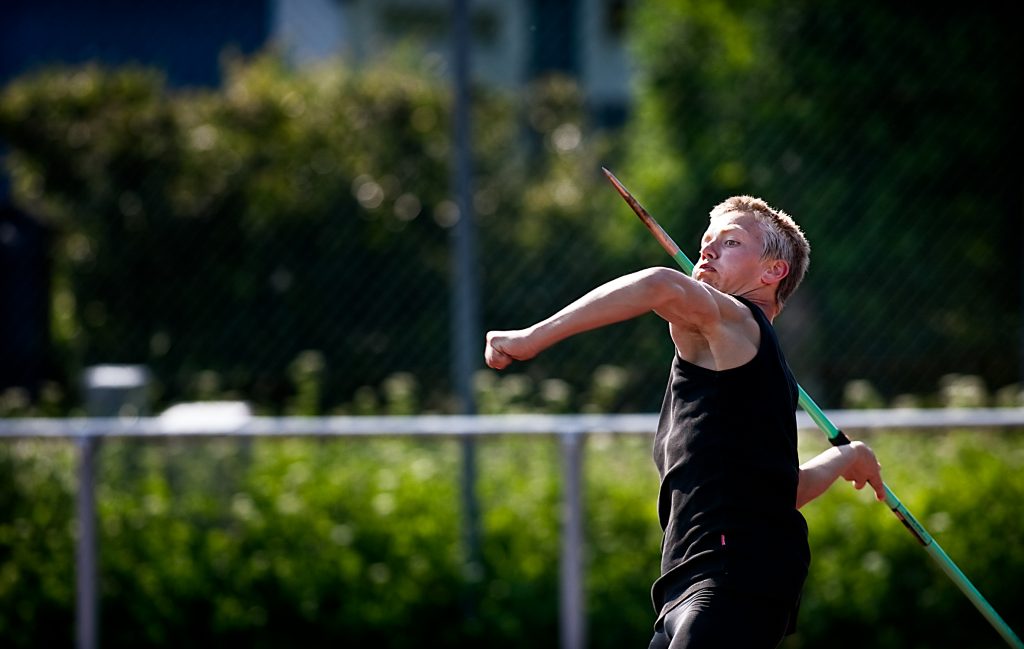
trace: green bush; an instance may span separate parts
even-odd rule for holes
[[[1001,647],[1004,643],[970,602],[884,506],[872,504],[874,496],[839,485],[803,510],[810,526],[813,558],[801,615],[801,632],[786,647]],[[867,438],[879,455],[886,483],[1018,634],[1024,626],[1024,612],[1019,605],[1018,586],[1024,573],[1024,438],[1019,431],[922,433],[895,431],[875,434]]]
[[[262,413],[340,409],[363,385],[377,385],[398,371],[411,375],[426,387],[423,409],[449,410],[450,229],[458,217],[451,186],[450,88],[424,68],[392,66],[356,71],[340,61],[301,70],[290,69],[272,54],[228,63],[221,88],[201,90],[170,89],[156,70],[86,66],[49,69],[14,80],[0,91],[0,137],[10,149],[4,160],[15,204],[53,229],[53,380],[60,389],[64,413],[81,404],[76,385],[83,366],[100,363],[140,363],[152,370],[155,407],[214,396],[251,400]],[[585,124],[583,96],[570,80],[554,78],[538,80],[517,97],[480,90],[474,93],[474,210],[480,248],[481,313],[488,327],[524,326],[576,298],[580,292],[639,265],[627,243],[647,237],[597,171],[609,143]],[[533,365],[535,377],[557,374],[583,390],[596,355],[635,366],[640,348],[650,363],[663,361],[664,348],[650,342],[604,354],[609,341],[591,339]],[[321,392],[297,396],[313,371]],[[663,330],[647,328],[647,339],[664,340]],[[594,213],[610,215],[595,228]],[[649,259],[664,261],[651,245]]]
[[[483,565],[467,571],[461,545],[458,486],[460,441],[439,439],[106,440],[100,449],[98,493],[102,646],[366,646],[403,647],[415,643],[454,646],[485,642],[489,647],[558,646],[558,577],[561,456],[557,438],[490,437],[478,442]],[[999,637],[885,508],[841,483],[806,508],[814,557],[797,633],[785,647],[999,647]],[[889,485],[1013,627],[1024,625],[1016,591],[1024,573],[1024,439],[1020,431],[944,433],[881,432],[869,438],[882,459]],[[65,646],[71,643],[73,614],[73,445],[64,441],[13,441],[0,445],[0,636],[9,647]],[[646,436],[591,435],[585,448],[586,594],[590,647],[645,646],[651,631],[650,585],[657,572],[660,538],[655,511],[657,481]],[[820,439],[802,440],[804,458],[822,449]]]
[[[629,124],[633,190],[689,255],[710,207],[733,193],[756,194],[795,216],[812,244],[810,273],[777,324],[790,361],[801,380],[821,385],[812,391],[827,408],[841,402],[843,385],[852,378],[871,377],[887,400],[900,393],[922,393],[950,371],[978,374],[1000,387],[1020,378],[1017,356],[1005,353],[1006,332],[1019,328],[1019,307],[1005,295],[1019,295],[1019,239],[1008,245],[1004,232],[1019,232],[1021,163],[1015,156],[1022,137],[1015,99],[1022,92],[1019,39],[1009,15],[985,4],[959,3],[946,12],[928,15],[885,0],[774,3],[757,0],[647,0],[631,11],[630,35],[639,70],[635,118]]]
[[[41,441],[20,441],[0,443],[0,610],[0,637],[5,645],[22,647],[43,646],[70,646],[72,641],[75,582],[73,535],[74,497],[73,445],[67,442]]]

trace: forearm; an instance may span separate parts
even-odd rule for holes
[[[666,288],[657,275],[662,269],[647,269],[618,278],[598,287],[551,316],[529,328],[530,341],[538,353],[560,341],[580,333],[634,318],[654,310],[666,297]]]
[[[822,494],[840,477],[850,481],[857,490],[870,483],[878,500],[883,501],[885,497],[880,465],[871,448],[858,440],[849,444],[830,448],[807,462],[800,466],[797,491],[796,506],[799,509]]]
[[[832,447],[800,466],[799,478],[797,492],[796,507],[799,509],[825,492],[840,476],[849,463],[849,458],[843,455],[839,447]]]
[[[615,279],[593,290],[550,317],[525,329],[488,332],[486,336],[485,361],[490,368],[503,369],[513,362],[530,359],[561,340],[583,332],[626,320],[654,311],[670,322],[681,320],[694,313],[708,313],[709,293],[694,291],[695,282],[678,271],[659,267],[644,270]]]

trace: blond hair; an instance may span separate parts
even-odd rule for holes
[[[714,207],[710,213],[710,219],[730,213],[738,213],[750,215],[761,225],[763,236],[762,260],[782,260],[788,263],[789,272],[778,284],[776,292],[776,300],[780,309],[802,281],[809,265],[810,246],[802,230],[790,216],[783,211],[772,208],[762,199],[744,195],[731,197]]]

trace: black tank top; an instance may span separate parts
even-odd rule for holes
[[[752,313],[760,329],[760,345],[754,358],[743,366],[718,372],[694,365],[675,354],[652,453],[661,478],[658,509],[663,535],[661,577],[653,584],[652,599],[659,618],[696,588],[711,585],[727,586],[748,592],[798,599],[810,562],[806,522],[795,506],[799,468],[795,413],[798,402],[798,389],[769,320],[755,304],[737,297]]]

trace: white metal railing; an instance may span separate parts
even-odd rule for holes
[[[75,440],[79,450],[78,463],[76,566],[76,638],[79,649],[95,649],[98,641],[98,591],[95,489],[95,456],[100,440],[112,437],[303,437],[418,436],[465,437],[518,434],[559,436],[562,443],[563,499],[560,568],[560,644],[566,649],[581,649],[586,645],[582,550],[584,543],[582,497],[582,453],[585,436],[590,433],[654,434],[658,414],[585,415],[558,415],[524,414],[467,416],[451,415],[336,417],[254,417],[243,403],[208,403],[174,407],[157,417],[83,418],[51,419],[44,418],[0,419],[0,439],[33,438],[65,438]],[[1024,427],[1024,408],[974,409],[902,409],[826,411],[827,418],[842,430]],[[798,429],[806,431],[816,428],[808,414],[797,412]]]

